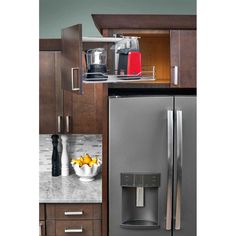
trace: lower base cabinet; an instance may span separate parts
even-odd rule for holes
[[[45,214],[46,224],[43,232],[43,225],[41,229],[41,233],[46,233],[42,235],[51,236],[64,236],[68,235],[81,236],[101,236],[101,204],[45,204],[46,213]]]

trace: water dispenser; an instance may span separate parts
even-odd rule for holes
[[[158,219],[158,190],[160,186],[160,173],[121,173],[120,178],[121,185],[122,191],[122,221],[120,225],[122,228],[133,229],[154,229],[159,228]]]

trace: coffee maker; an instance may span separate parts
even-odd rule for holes
[[[121,41],[117,43],[116,48],[116,53],[118,54],[117,75],[120,76],[134,76],[138,78],[138,77],[142,76],[141,61],[141,53],[139,49],[138,37],[131,37],[125,36]]]
[[[87,67],[86,80],[105,80],[108,78],[107,71],[107,53],[105,49],[103,48],[93,48],[95,49],[91,49],[87,50],[86,57]]]

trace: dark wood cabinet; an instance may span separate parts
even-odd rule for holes
[[[73,235],[94,236],[101,236],[101,204],[46,204],[46,236],[64,236],[70,234],[68,233],[73,233]]]
[[[65,129],[66,127],[66,133],[83,133],[87,134],[102,133],[103,100],[103,84],[83,84],[83,95],[78,95],[72,92],[64,91],[64,115],[66,124]]]
[[[40,51],[40,124],[40,134],[65,133],[70,133],[74,134],[78,133],[91,134],[102,133],[103,98],[103,84],[84,84],[83,92],[79,95],[77,92],[64,90],[62,89],[61,70],[62,59],[60,51]]]
[[[196,88],[196,30],[170,30],[170,44],[171,66],[171,87],[190,88]]]
[[[61,130],[59,126],[60,124],[60,118],[63,114],[63,104],[62,100],[63,98],[63,94],[61,88],[60,64],[60,52],[52,51],[41,51],[39,55],[39,59],[40,63],[39,68],[39,74],[40,72],[39,79],[39,111],[40,116],[39,123],[39,130],[40,134],[47,134],[56,133]]]
[[[45,215],[45,204],[39,204],[39,236],[45,236],[46,234],[46,230]]]
[[[62,31],[61,40],[62,46],[62,64],[61,68],[62,78],[62,87],[64,90],[77,92],[77,94],[82,94],[82,72],[83,74],[82,67],[82,25],[78,24],[64,29]]]

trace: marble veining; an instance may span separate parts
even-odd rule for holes
[[[74,174],[65,177],[61,176],[56,177],[52,177],[50,172],[43,172],[45,173],[40,173],[39,177],[40,183],[39,182],[40,187],[39,192],[39,202],[42,203],[102,203],[102,179],[100,174],[95,180],[91,182],[80,182],[79,177]]]

